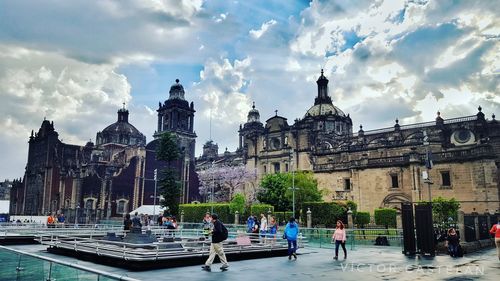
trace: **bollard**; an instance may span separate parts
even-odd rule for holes
[[[307,228],[312,228],[312,213],[310,209],[311,208],[308,208],[307,215]]]
[[[183,224],[184,220],[184,210],[181,210],[180,223]]]
[[[347,226],[349,228],[354,228],[353,225],[354,227],[353,218],[353,213],[351,209],[349,207],[347,214],[347,221],[348,219]]]
[[[237,211],[235,211],[234,220],[234,224],[237,225],[239,224],[239,212]]]

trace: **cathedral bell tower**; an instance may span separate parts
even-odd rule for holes
[[[194,162],[195,152],[195,143],[196,135],[194,131],[194,115],[195,111],[193,102],[189,103],[184,99],[185,94],[183,86],[179,83],[179,79],[176,79],[169,92],[169,98],[162,104],[160,101],[158,111],[158,119],[157,130],[154,135],[154,139],[158,139],[163,132],[169,132],[175,135],[179,142],[180,150],[186,154],[184,155]]]
[[[195,146],[196,134],[194,131],[194,115],[195,111],[193,102],[189,103],[185,98],[185,92],[183,86],[179,83],[179,79],[176,79],[174,84],[170,87],[169,98],[163,103],[159,102],[157,129],[154,135],[154,140],[145,148],[150,151],[147,153],[146,174],[153,178],[153,173],[154,169],[163,169],[162,164],[157,161],[154,154],[162,134],[166,132],[173,134],[176,138],[180,153],[179,157],[174,166],[180,176],[181,186],[181,196],[178,201],[181,203],[188,203],[194,200],[198,200],[199,194],[197,185],[198,181],[195,171]],[[146,183],[148,190],[154,190],[150,183]]]

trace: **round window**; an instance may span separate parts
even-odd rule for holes
[[[454,137],[455,141],[462,144],[465,143],[469,142],[471,138],[471,133],[469,130],[463,129],[458,131],[457,130],[454,134]]]

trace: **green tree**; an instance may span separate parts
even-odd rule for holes
[[[295,172],[294,174],[290,173],[279,173],[266,175],[261,181],[260,185],[263,189],[257,194],[257,198],[260,202],[273,205],[277,211],[287,211],[292,210],[293,198],[293,192],[290,187],[295,186],[295,196],[296,210],[300,210],[302,208],[303,202],[318,202],[322,201],[322,192],[318,190],[317,181],[313,176],[312,172]]]
[[[295,193],[295,198],[296,210],[301,210],[304,202],[322,202],[322,192],[318,189],[318,185],[317,181],[314,177],[313,173],[309,171],[305,171],[301,172],[295,172],[293,180],[291,173],[287,173],[289,187],[293,186],[292,185],[292,179],[296,188]],[[287,191],[287,195],[292,200],[292,190],[288,189]]]
[[[288,198],[287,191],[289,187],[287,179],[287,174],[278,173],[276,174],[269,174],[264,177],[261,181],[260,185],[262,189],[257,195],[257,199],[262,203],[270,204],[274,206],[276,210],[283,211],[290,210],[292,205],[291,198]]]
[[[442,226],[447,228],[451,223],[456,223],[457,219],[457,214],[460,207],[460,203],[453,198],[449,199],[439,197],[433,199],[432,206],[433,218],[434,222]]]
[[[172,215],[178,216],[179,212],[179,199],[181,195],[181,188],[178,174],[175,168],[176,161],[178,160],[180,154],[176,138],[172,133],[164,132],[161,137],[156,152],[156,156],[157,160],[166,162],[166,168],[160,173],[159,186],[159,190],[164,199],[161,203],[161,205],[168,209]]]
[[[244,195],[240,193],[236,193],[231,201],[230,206],[230,210],[233,215],[237,210],[239,213],[242,217],[245,211],[245,204],[246,204]]]

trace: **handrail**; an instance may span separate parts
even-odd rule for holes
[[[55,263],[73,268],[93,273],[102,276],[118,280],[131,281],[139,281],[139,279],[132,278],[127,276],[124,276],[99,270],[72,263],[62,261],[51,258],[38,255],[2,246],[0,246],[0,249],[2,249],[20,254]]]

